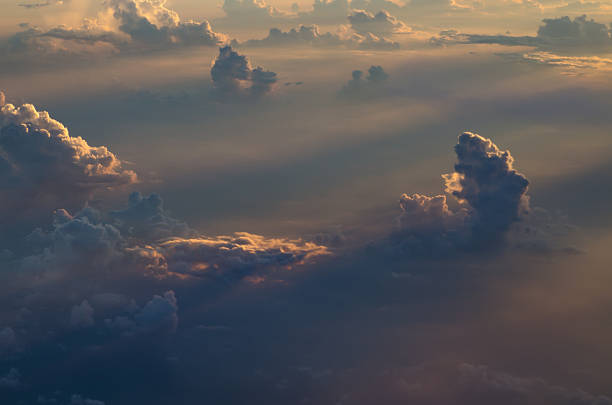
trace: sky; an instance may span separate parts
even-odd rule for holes
[[[268,0],[0,0],[0,403],[76,405],[254,404],[577,405],[612,405],[612,289],[612,212],[612,1],[548,0]]]

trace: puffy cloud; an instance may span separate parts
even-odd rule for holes
[[[403,212],[399,219],[400,227],[404,230],[404,234],[419,241],[424,240],[435,245],[439,241],[446,243],[451,247],[469,240],[470,244],[490,244],[498,242],[505,237],[511,226],[529,211],[529,199],[527,195],[528,180],[513,168],[514,159],[509,151],[502,151],[490,140],[479,135],[467,132],[460,135],[455,150],[458,160],[453,173],[443,175],[446,186],[446,193],[454,197],[457,208],[453,210],[449,208],[445,194],[431,197],[418,194],[401,196],[400,204]]]
[[[222,8],[226,15],[226,19],[238,22],[258,22],[263,23],[280,18],[287,17],[287,14],[282,12],[275,8],[267,5],[263,0],[224,0]]]
[[[354,32],[343,31],[336,34],[327,32],[321,33],[318,26],[314,25],[302,25],[297,28],[293,28],[285,32],[277,28],[272,28],[266,38],[249,40],[239,45],[250,47],[263,46],[273,47],[274,46],[286,46],[290,47],[297,46],[330,47],[343,47],[351,49],[363,49],[394,50],[399,48],[399,44],[384,38],[375,35],[369,32],[362,35]]]
[[[225,36],[213,31],[208,21],[181,21],[177,13],[165,6],[165,1],[153,0],[110,0],[104,3],[106,10],[101,15],[110,14],[112,23],[87,18],[79,27],[58,26],[47,30],[29,26],[23,31],[17,33],[10,37],[6,45],[9,54],[31,53],[37,56],[60,53],[66,55],[105,50],[115,52],[123,52],[149,50],[193,45],[216,46],[227,41]]]
[[[598,23],[592,19],[588,20],[585,14],[572,20],[568,16],[552,19],[543,19],[543,25],[539,28],[537,36],[541,41],[552,45],[575,46],[584,45],[595,46],[602,45],[611,46],[612,44],[608,27],[604,24]]]
[[[277,80],[276,73],[269,71],[265,71],[260,67],[252,68],[248,59],[244,55],[240,55],[229,46],[221,47],[219,54],[214,63],[211,69],[211,76],[214,87],[218,95],[221,99],[236,97],[256,97],[264,95],[270,92],[274,84]]]
[[[145,305],[140,312],[135,315],[135,319],[141,327],[148,331],[155,331],[159,330],[170,331],[175,331],[178,324],[178,317],[177,313],[178,309],[177,300],[174,291],[171,290],[164,293],[163,296],[156,295],[149,301]]]
[[[71,327],[76,328],[83,328],[90,327],[94,325],[94,310],[91,306],[87,300],[82,300],[81,304],[73,306],[71,310],[70,317],[70,323]]]
[[[572,19],[568,16],[551,19],[544,19],[542,24],[538,30],[537,36],[484,35],[474,34],[465,34],[452,30],[442,31],[438,36],[431,38],[431,44],[440,45],[461,43],[482,44],[498,44],[510,46],[530,46],[537,47],[543,50],[553,50],[578,49],[582,50],[607,49],[612,46],[612,40],[609,28],[604,24],[598,23],[584,15]]]
[[[17,107],[11,104],[5,104],[0,107],[0,207],[0,218],[10,218],[47,213],[58,207],[79,207],[96,191],[136,182],[137,178],[133,171],[124,169],[121,160],[104,146],[92,147],[82,137],[72,137],[65,126],[52,118],[46,111],[37,111],[33,105],[27,104]]]
[[[341,94],[349,96],[366,93],[370,94],[378,88],[383,83],[388,79],[388,75],[381,66],[372,65],[368,70],[368,74],[365,78],[363,77],[364,73],[360,70],[356,70],[352,72],[352,77],[342,89]]]
[[[388,36],[397,33],[408,33],[410,30],[405,24],[394,17],[384,10],[377,13],[375,15],[363,10],[357,10],[347,17],[352,29],[358,33],[363,34],[371,33],[377,36]]]
[[[124,240],[118,229],[103,221],[100,213],[90,208],[86,208],[74,216],[62,209],[55,211],[52,228],[49,232],[39,228],[26,238],[26,242],[29,248],[36,252],[21,260],[21,266],[31,270],[41,269],[52,270],[62,270],[75,267],[81,269],[100,269],[112,262],[122,255]]]
[[[200,22],[188,21],[181,21],[177,13],[165,7],[165,1],[151,0],[111,0],[107,3],[112,11],[114,17],[119,25],[119,30],[129,36],[132,40],[155,47],[174,45],[201,45],[216,46],[225,41],[225,37],[212,31],[209,22],[205,20]]]
[[[163,201],[158,194],[152,194],[148,196],[143,196],[139,192],[135,192],[130,195],[127,208],[109,213],[116,220],[114,224],[124,235],[146,240],[157,240],[174,236],[187,236],[194,233],[187,224],[168,215],[165,211],[163,205]]]

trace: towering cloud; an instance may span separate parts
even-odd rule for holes
[[[352,29],[358,33],[362,34],[371,33],[378,36],[388,36],[397,33],[408,33],[410,30],[405,24],[394,17],[384,10],[377,13],[375,15],[363,10],[357,10],[347,17]]]
[[[219,54],[214,63],[211,69],[211,77],[216,91],[219,97],[223,99],[238,97],[256,97],[264,95],[272,90],[272,87],[277,80],[276,73],[264,70],[260,67],[252,68],[248,59],[244,55],[240,55],[229,46],[221,47]]]
[[[452,244],[453,235],[462,234],[456,241],[466,240],[478,244],[499,242],[514,223],[529,211],[529,199],[526,193],[529,182],[524,176],[516,171],[513,166],[514,160],[509,151],[501,151],[491,140],[472,133],[467,132],[460,135],[455,150],[458,160],[453,173],[443,175],[446,185],[446,192],[454,198],[457,206],[455,210],[450,209],[445,195],[429,197],[418,194],[403,195],[399,203],[404,213],[399,218],[400,225],[411,234],[419,235],[431,240],[441,238]]]
[[[0,218],[14,218],[25,214],[36,215],[42,212],[49,213],[58,207],[78,208],[96,191],[136,182],[137,177],[133,171],[124,169],[121,160],[104,146],[92,147],[82,137],[72,137],[65,126],[52,118],[46,111],[37,111],[33,105],[27,103],[19,107],[5,103],[0,108]]]

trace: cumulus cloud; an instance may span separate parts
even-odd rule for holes
[[[319,27],[315,25],[302,25],[297,28],[293,28],[286,32],[276,28],[270,29],[268,36],[262,39],[252,39],[238,45],[249,47],[268,47],[283,46],[290,47],[301,46],[324,47],[341,47],[351,49],[365,49],[388,50],[394,50],[399,48],[399,44],[385,38],[377,36],[371,33],[360,34],[346,30],[334,34],[329,32],[321,33]]]
[[[110,212],[111,217],[115,219],[114,226],[122,231],[122,235],[148,240],[157,240],[174,236],[187,236],[194,233],[187,224],[168,215],[163,206],[163,201],[158,194],[152,194],[148,196],[144,196],[138,192],[134,192],[129,196],[128,205],[125,209]]]
[[[39,56],[47,54],[59,54],[66,55],[100,51],[123,52],[163,49],[181,46],[201,45],[206,46],[217,46],[227,41],[225,36],[213,31],[208,21],[182,21],[176,12],[166,7],[164,1],[154,0],[110,0],[104,3],[106,9],[100,15],[105,17],[98,19],[85,19],[79,27],[71,27],[63,25],[45,29],[30,27],[9,37],[5,49],[12,55],[33,53]],[[106,21],[106,15],[110,15],[111,22]]]
[[[503,239],[510,227],[529,211],[529,199],[527,195],[528,180],[513,168],[514,160],[509,151],[500,150],[491,140],[476,134],[467,132],[460,135],[455,150],[458,160],[453,173],[442,175],[446,185],[446,193],[452,197],[457,208],[453,209],[449,208],[446,195],[430,197],[417,194],[401,196],[400,204],[403,212],[398,220],[401,228],[413,239],[434,244],[440,241],[453,245],[467,240],[478,245],[496,243]]]
[[[350,12],[350,4],[349,0],[314,0],[312,7],[312,10],[305,12],[299,12],[299,19],[306,22],[326,24],[343,21],[345,21]]]
[[[356,32],[362,34],[372,33],[377,36],[387,36],[398,33],[406,33],[411,30],[402,22],[397,19],[386,11],[381,11],[375,14],[372,14],[367,11],[361,10],[355,10],[348,18],[351,28]]]
[[[79,207],[96,191],[133,183],[138,179],[133,171],[124,169],[122,161],[104,146],[96,147],[90,146],[82,137],[72,137],[65,126],[52,118],[47,111],[37,111],[33,105],[27,104],[17,107],[11,104],[4,104],[0,108],[0,217],[5,218],[12,218],[24,215],[38,215],[42,212],[46,215],[54,209],[60,207]]]
[[[76,328],[85,328],[90,327],[94,325],[94,310],[91,306],[87,300],[83,300],[81,304],[73,306],[71,310],[70,317],[70,323],[71,327]]]
[[[368,75],[364,77],[364,72],[360,70],[354,70],[352,73],[352,77],[342,89],[341,94],[348,96],[352,96],[360,94],[370,94],[378,88],[388,79],[388,75],[381,66],[372,65],[368,70]]]
[[[211,76],[213,84],[218,96],[223,99],[239,97],[258,97],[269,93],[272,89],[272,87],[277,81],[276,73],[264,70],[260,67],[252,68],[249,61],[246,56],[240,54],[233,50],[231,46],[226,46],[221,48],[219,54],[214,63],[211,69]]]
[[[509,46],[532,46],[544,50],[575,50],[588,51],[604,49],[609,49],[612,45],[612,39],[609,27],[583,15],[572,19],[568,16],[550,19],[544,19],[542,24],[539,28],[536,36],[487,35],[460,33],[454,30],[442,31],[438,36],[431,38],[431,44],[440,45],[461,43],[466,44],[497,44]]]
[[[177,300],[174,291],[171,290],[164,293],[163,296],[156,295],[149,301],[145,305],[140,312],[135,315],[135,319],[140,326],[146,330],[152,331],[161,330],[174,332],[178,324],[178,317],[177,313],[178,309]]]

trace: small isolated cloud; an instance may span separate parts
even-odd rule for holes
[[[246,56],[240,54],[233,50],[231,46],[227,46],[220,48],[219,54],[214,63],[211,69],[211,76],[214,88],[217,94],[220,99],[260,97],[270,92],[273,86],[277,81],[277,74],[271,71],[265,71],[262,67],[252,68],[249,61]]]
[[[18,388],[22,385],[21,380],[21,373],[15,368],[11,368],[6,374],[0,377],[0,388],[11,388],[13,389]]]
[[[82,137],[72,137],[65,126],[52,118],[46,111],[39,111],[30,103],[18,107],[11,104],[5,104],[0,107],[0,218],[18,217],[24,214],[37,215],[42,212],[46,215],[57,207],[79,207],[96,191],[137,182],[137,176],[133,171],[124,169],[122,161],[104,146],[92,147]]]
[[[388,79],[388,75],[381,66],[372,65],[368,70],[368,74],[364,77],[364,72],[360,70],[356,70],[352,72],[352,77],[342,89],[340,94],[347,96],[352,96],[362,94],[370,94],[377,89]]]
[[[76,394],[74,394],[73,396],[72,394],[70,401],[70,405],[105,405],[105,402],[97,400],[85,398],[80,395]]]
[[[334,34],[329,32],[321,33],[318,26],[314,25],[302,25],[297,28],[293,28],[285,32],[277,28],[270,29],[268,36],[262,39],[253,39],[238,45],[249,47],[270,47],[281,46],[290,47],[301,46],[324,47],[339,47],[351,49],[395,50],[399,48],[399,44],[385,38],[377,36],[369,32],[364,34],[357,33],[346,30]]]
[[[0,353],[6,352],[11,350],[15,348],[17,344],[17,340],[15,332],[11,327],[5,327],[0,329]]]
[[[171,290],[164,293],[163,296],[156,295],[149,301],[145,305],[140,312],[135,315],[135,319],[140,327],[148,331],[167,331],[174,332],[178,324],[178,306],[176,297],[174,291]]]
[[[458,160],[453,173],[442,175],[446,185],[446,194],[431,197],[418,194],[403,195],[399,201],[403,212],[398,220],[404,240],[409,244],[413,242],[423,249],[436,249],[442,244],[452,249],[466,244],[464,247],[494,244],[502,240],[512,225],[529,212],[529,199],[527,195],[528,180],[513,168],[514,160],[509,151],[500,150],[491,140],[476,134],[466,132],[459,136],[455,150]],[[453,197],[455,209],[448,206],[447,195]]]
[[[363,10],[355,10],[348,18],[351,28],[356,32],[362,34],[372,33],[377,36],[387,37],[393,34],[410,32],[410,28],[384,10],[374,14],[368,12]]]
[[[94,310],[91,306],[87,300],[83,300],[81,304],[73,306],[71,310],[70,317],[70,326],[77,329],[90,327],[94,325]]]

